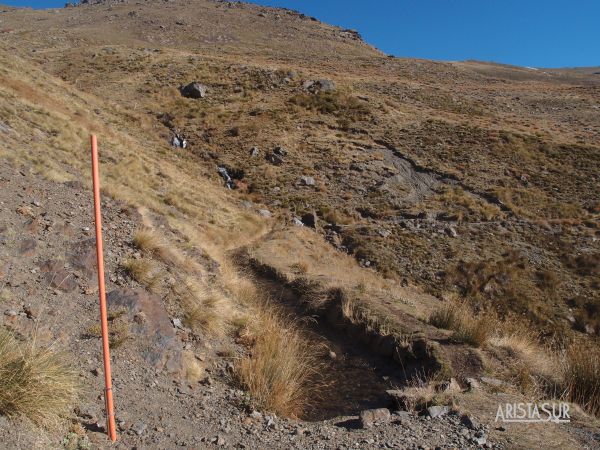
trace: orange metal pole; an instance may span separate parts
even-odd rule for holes
[[[97,251],[97,259],[101,328],[105,383],[105,394],[108,436],[112,441],[116,441],[116,433],[114,412],[109,345],[106,298],[104,273],[103,250],[100,195],[98,162],[97,139],[95,135],[91,135],[92,176],[93,180],[93,189],[95,220],[96,241]]]

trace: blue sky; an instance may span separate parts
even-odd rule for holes
[[[446,60],[473,59],[537,67],[600,66],[600,0],[352,0],[256,0],[252,3],[295,9],[329,23],[358,30],[366,41],[386,52],[398,56]],[[0,0],[0,3],[38,8],[63,6],[65,1],[51,0]]]

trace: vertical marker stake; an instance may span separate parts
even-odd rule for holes
[[[98,281],[100,307],[101,329],[103,354],[105,385],[105,393],[107,424],[107,429],[108,435],[111,441],[116,441],[116,435],[111,376],[107,314],[106,298],[104,272],[102,230],[98,159],[97,140],[95,135],[91,135],[92,176],[93,180],[93,188],[97,257]]]

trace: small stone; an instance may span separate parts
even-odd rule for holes
[[[487,440],[485,436],[480,436],[482,437],[477,437],[473,438],[473,442],[477,444],[478,445],[482,446],[486,444]]]
[[[188,98],[198,99],[206,97],[207,91],[207,87],[196,81],[185,86],[181,86],[180,89],[181,95]]]
[[[465,381],[470,391],[475,390],[476,390],[480,388],[480,384],[479,383],[476,379],[472,378],[466,378]]]
[[[390,236],[391,235],[391,231],[384,229],[380,229],[379,228],[378,233],[381,237],[386,238]]]
[[[142,310],[134,315],[133,320],[136,323],[141,325],[142,324],[146,322],[146,315]]]
[[[32,319],[36,318],[39,314],[39,311],[37,307],[33,305],[24,305],[23,307],[23,311],[24,311],[27,317],[27,318]]]
[[[18,315],[18,313],[16,311],[12,310],[6,310],[3,314],[9,317],[13,317]]]
[[[395,416],[396,416],[401,420],[407,420],[413,417],[412,413],[409,411],[395,411]]]
[[[360,420],[362,428],[370,428],[377,424],[383,424],[389,422],[391,416],[390,411],[386,408],[380,408],[376,409],[365,410],[360,413]]]
[[[190,395],[192,391],[191,390],[188,385],[187,387],[185,384],[178,387],[177,388],[177,393],[181,395]]]
[[[273,153],[282,157],[283,157],[287,156],[288,152],[289,151],[285,148],[281,146],[277,146],[273,151]]]
[[[259,156],[260,152],[259,148],[255,146],[253,147],[252,147],[250,151],[250,155],[253,157],[255,157]]]
[[[448,406],[432,406],[427,408],[427,412],[429,417],[434,418],[440,417],[449,413],[450,409]]]
[[[272,154],[268,154],[266,157],[267,161],[277,166],[281,165],[284,161],[283,156],[273,153]]]
[[[445,229],[446,233],[449,236],[453,238],[455,238],[459,235],[458,234],[455,228],[451,226],[450,226]]]
[[[313,93],[324,92],[332,92],[336,90],[335,83],[331,80],[322,79],[318,80],[308,80],[303,83],[303,88]]]
[[[461,388],[457,381],[453,378],[450,378],[450,380],[445,382],[439,383],[441,384],[437,386],[437,391],[440,392],[461,392]]]
[[[313,177],[309,176],[302,176],[300,179],[302,184],[306,186],[314,186],[315,184],[315,180]]]
[[[85,295],[91,295],[96,293],[98,289],[96,288],[98,287],[85,285],[83,286],[81,286],[82,292]]]
[[[472,430],[478,430],[481,426],[481,425],[474,417],[464,414],[466,415],[461,416],[461,423],[467,427]]]
[[[183,329],[183,325],[181,319],[177,318],[173,318],[175,319],[172,319],[173,326],[180,329]]]
[[[336,359],[337,357],[336,353],[332,351],[329,351],[328,354],[329,358],[332,359]]]
[[[32,204],[37,207],[41,207],[41,203],[37,200],[33,200],[32,203]]]
[[[145,423],[141,422],[136,422],[131,428],[132,431],[139,436],[141,436],[145,431],[147,427],[147,426]]]
[[[266,209],[262,209],[257,212],[261,215],[261,216],[269,218],[272,217],[272,213],[268,210]]]
[[[312,211],[313,212],[308,212],[302,215],[301,219],[303,224],[307,226],[312,228],[316,228],[318,222],[318,218],[316,212]]]

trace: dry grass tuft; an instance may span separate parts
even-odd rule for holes
[[[456,309],[453,304],[446,304],[434,311],[430,316],[428,322],[432,325],[438,328],[449,329],[453,329],[455,325],[458,321],[458,314]]]
[[[184,351],[182,355],[183,359],[183,363],[185,372],[185,377],[188,382],[195,383],[201,380],[205,375],[205,368],[199,363],[192,351]]]
[[[133,239],[133,245],[150,256],[158,259],[171,266],[177,266],[186,270],[194,270],[194,263],[186,258],[177,248],[171,245],[154,230],[148,227],[144,227],[135,232]]]
[[[600,415],[600,352],[596,349],[592,350],[576,344],[570,347],[565,353],[564,358],[564,384],[567,398],[571,401],[575,402],[591,413],[596,415]]]
[[[55,352],[50,348],[37,346],[35,340],[26,343],[17,341],[11,334],[4,330],[0,330],[0,414],[8,416],[25,416],[39,424],[49,424],[55,421],[61,416],[68,413],[78,394],[77,374],[66,362],[65,356]]]
[[[407,411],[419,412],[434,404],[434,399],[436,395],[436,392],[433,385],[429,383],[423,383],[415,381],[411,381],[402,391],[403,408]]]
[[[131,336],[130,324],[125,317],[121,317],[111,321],[110,325],[109,338],[109,346],[112,348],[118,348],[122,346]]]
[[[120,264],[123,269],[131,278],[152,290],[156,285],[158,278],[155,272],[155,267],[151,260],[145,259],[127,259]]]
[[[196,332],[203,332],[212,335],[222,335],[228,330],[227,323],[231,310],[231,306],[225,297],[219,292],[210,290],[200,285],[191,277],[187,277],[182,284],[178,292],[181,296],[181,304],[184,310],[184,324]]]
[[[135,247],[143,251],[151,253],[158,251],[163,247],[163,243],[157,234],[152,230],[148,228],[143,228],[135,232],[133,239],[133,243]]]
[[[556,371],[556,361],[552,354],[551,350],[540,345],[537,337],[526,330],[516,330],[508,332],[502,332],[492,336],[489,340],[490,345],[506,350],[511,355],[524,362],[531,372],[542,376],[551,377]]]
[[[183,305],[185,310],[184,315],[184,324],[196,332],[203,332],[212,335],[216,335],[223,334],[226,330],[225,323],[227,319],[223,311],[225,302],[224,298],[216,293],[206,293],[208,294],[199,301],[186,300]]]
[[[127,319],[127,316],[119,311],[118,313],[109,312],[108,318],[109,324],[108,328],[109,332],[109,347],[116,349],[123,345],[131,336],[130,324]],[[84,337],[101,338],[101,329],[100,324],[94,324],[86,330]]]
[[[481,200],[477,199],[459,187],[447,187],[438,195],[438,199],[446,206],[448,216],[455,217],[460,222],[472,220],[480,220],[489,221],[497,219],[501,215],[501,211],[497,206]]]
[[[462,342],[478,347],[485,345],[491,337],[497,321],[495,317],[489,314],[477,315],[464,303],[453,301],[444,305],[432,313],[429,319],[429,323],[439,328],[449,329],[454,331],[454,338]]]
[[[420,412],[431,406],[438,405],[454,405],[455,401],[455,397],[453,393],[447,392],[439,392],[436,388],[435,382],[427,381],[426,377],[419,375],[411,379],[407,382],[406,386],[400,389],[401,393],[396,399],[400,404],[399,406],[403,408],[407,411]]]
[[[499,325],[498,330],[489,340],[489,347],[500,349],[505,352],[505,366],[514,384],[518,386],[522,392],[531,398],[539,399],[545,398],[549,395],[553,396],[560,395],[563,374],[560,368],[559,359],[550,346],[541,344],[538,336],[532,333],[528,327],[522,323],[514,321],[509,324],[505,322]]]
[[[294,326],[283,319],[269,307],[264,307],[256,316],[248,328],[247,333],[253,336],[250,354],[242,358],[236,368],[236,375],[239,382],[249,393],[254,404],[259,408],[285,416],[300,417],[317,393],[319,384],[315,382],[321,369],[315,348]]]

